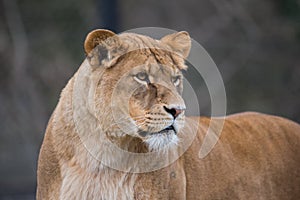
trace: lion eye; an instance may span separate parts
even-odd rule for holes
[[[173,83],[176,87],[179,86],[179,85],[181,81],[181,76],[177,76],[172,78]]]
[[[139,82],[148,83],[149,83],[149,79],[147,73],[143,72],[141,72],[137,74],[133,77]]]

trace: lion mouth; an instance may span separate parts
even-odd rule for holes
[[[173,125],[172,125],[170,126],[169,126],[166,128],[156,133],[151,133],[154,134],[161,134],[165,133],[174,132],[176,135],[177,133]]]
[[[170,135],[168,134],[175,134],[176,136],[177,132],[173,125],[171,125],[166,128],[161,130],[162,131],[156,132],[147,132],[143,131],[139,132],[139,136],[140,135],[143,137],[155,135],[164,134]]]

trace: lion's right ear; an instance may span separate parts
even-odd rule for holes
[[[103,65],[106,67],[110,67],[114,58],[117,55],[113,55],[113,52],[117,52],[116,50],[120,45],[121,47],[121,42],[119,38],[116,34],[111,31],[103,29],[97,29],[95,30],[90,32],[87,36],[85,40],[84,45],[85,52],[87,56],[87,59],[92,67],[95,67]]]

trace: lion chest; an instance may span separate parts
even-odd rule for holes
[[[135,199],[168,199],[181,200],[186,199],[186,178],[184,170],[180,165],[179,162],[176,162],[165,168],[156,171],[145,173],[139,174],[137,179],[137,183],[135,186]]]
[[[85,200],[100,199],[104,200],[125,199],[180,199],[185,199],[186,179],[183,170],[177,168],[173,166],[160,170],[154,172],[138,174],[128,174],[104,167],[95,172],[88,172],[76,166],[71,166],[62,166],[62,182],[60,192],[60,199],[72,199]]]
[[[108,169],[103,168],[96,172],[88,172],[75,166],[71,167],[62,167],[62,182],[60,192],[60,199],[72,199],[85,200],[100,199],[104,200],[125,199],[134,199],[134,191],[135,175],[123,173],[114,170]]]

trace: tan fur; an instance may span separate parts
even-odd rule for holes
[[[300,199],[300,126],[292,121],[278,117],[256,113],[244,113],[226,117],[225,124],[217,144],[205,158],[199,159],[199,152],[205,135],[212,120],[204,117],[184,119],[184,111],[174,121],[164,106],[181,108],[185,106],[181,97],[182,83],[177,87],[174,86],[171,78],[181,74],[179,70],[186,69],[183,57],[187,57],[191,42],[187,33],[183,32],[167,36],[160,41],[136,34],[122,34],[118,36],[106,30],[97,30],[88,36],[85,45],[87,58],[63,90],[58,104],[49,121],[39,156],[38,171],[37,199],[184,199]],[[178,139],[179,143],[190,139],[194,142],[180,158],[163,168],[148,173],[132,173],[115,170],[98,161],[104,158],[112,163],[127,162],[126,158],[120,156],[112,151],[105,157],[102,153],[111,142],[124,150],[136,153],[143,153],[160,150],[169,145],[172,151],[165,153],[170,159],[180,153],[179,148],[170,137],[154,139],[151,135],[138,135],[138,129],[147,132],[158,132],[173,123],[179,133],[173,137]],[[147,70],[151,84],[146,84],[131,74]],[[132,162],[125,171],[131,171],[137,163]],[[130,88],[135,88],[129,96],[126,103],[126,94],[130,92]],[[138,167],[148,167],[154,164],[150,162]],[[117,37],[113,40],[105,41],[107,37]],[[211,130],[216,131],[213,124]],[[162,68],[157,64],[163,64]]]

